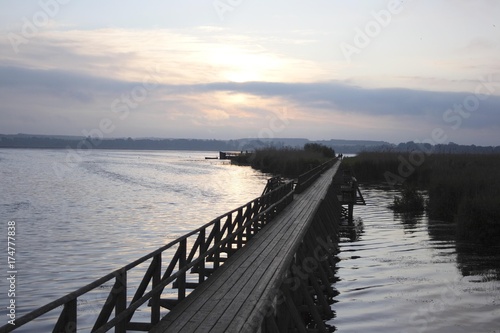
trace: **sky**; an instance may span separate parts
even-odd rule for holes
[[[349,1],[249,0],[119,0],[98,1],[94,0],[0,0],[0,134],[18,133],[97,136],[106,138],[133,137],[224,139],[250,138],[307,138],[313,140],[343,139],[382,140],[394,143],[412,141],[500,146],[500,0],[353,0]]]

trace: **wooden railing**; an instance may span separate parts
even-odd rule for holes
[[[219,217],[199,228],[177,239],[139,259],[87,285],[16,320],[15,326],[7,325],[0,327],[0,332],[10,332],[58,308],[63,307],[52,332],[77,332],[79,314],[77,305],[81,296],[104,287],[105,283],[112,282],[113,286],[95,321],[91,332],[105,332],[114,327],[116,333],[129,330],[148,331],[161,320],[161,308],[170,309],[187,296],[188,289],[193,289],[219,267],[280,212],[293,200],[294,190],[294,182],[287,182],[274,190],[242,206]],[[134,315],[139,307],[149,304],[151,313],[149,322],[132,322]],[[148,266],[139,285],[135,290],[129,287],[131,273],[133,269],[139,270]],[[161,298],[167,286],[177,290],[177,297],[173,299]],[[186,278],[194,274],[195,282]]]
[[[276,176],[269,179],[268,180],[266,185],[263,191],[262,195],[264,195],[272,191],[280,186],[285,182],[282,178],[281,176]]]
[[[330,160],[318,166],[318,167],[314,168],[299,176],[296,187],[296,192],[299,193],[303,192],[306,189],[326,170],[333,166],[337,160],[337,157]]]

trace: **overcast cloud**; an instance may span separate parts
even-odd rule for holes
[[[154,1],[144,5],[134,1],[109,2],[105,4],[95,1],[60,3],[49,12],[34,1],[0,2],[0,133],[79,134],[98,125],[104,117],[113,120],[116,128],[110,137],[129,136],[187,137],[227,139],[259,135],[277,119],[283,124],[274,135],[281,137],[307,137],[313,139],[370,139],[397,142],[428,138],[434,128],[444,128],[450,141],[467,144],[500,145],[500,4],[495,1],[424,1],[405,1],[396,14],[390,12],[390,1],[318,2],[243,2],[221,16],[210,1],[187,2]],[[46,22],[34,21],[44,16],[51,18]],[[30,23],[37,29],[28,34]]]

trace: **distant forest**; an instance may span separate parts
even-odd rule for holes
[[[129,138],[101,139],[86,137],[61,137],[39,136],[17,135],[6,136],[0,135],[0,148],[34,148],[65,149],[69,148],[76,149],[100,149],[155,150],[194,150],[207,151],[234,150],[239,148],[239,143],[235,141],[205,140],[193,139],[135,139]]]
[[[293,139],[289,138],[259,139],[253,138],[233,140],[174,139],[138,138],[119,138],[103,139],[86,137],[66,136],[33,135],[27,134],[5,135],[0,134],[0,148],[84,149],[155,150],[185,150],[208,151],[250,151],[260,148],[274,147],[279,148],[285,147],[300,148],[309,143],[318,143],[334,149],[337,153],[348,154],[356,154],[363,151],[408,152],[416,150],[432,151],[434,153],[500,153],[500,146],[490,147],[460,145],[453,143],[433,146],[427,145],[422,146],[413,142],[401,143],[397,145],[382,141],[354,140],[327,140],[311,141],[307,139],[297,138]]]

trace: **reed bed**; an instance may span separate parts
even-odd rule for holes
[[[497,244],[500,240],[500,154],[437,154],[411,153],[371,152],[360,154],[353,158],[345,159],[346,164],[351,167],[360,182],[384,182],[392,186],[408,185],[427,191],[429,198],[426,207],[430,217],[455,222],[457,226],[457,236],[462,239],[477,241],[486,244]]]
[[[328,147],[317,144],[306,144],[303,149],[293,148],[276,148],[272,147],[259,149],[253,153],[248,155],[241,155],[240,157],[233,159],[233,163],[241,165],[249,165],[253,168],[261,171],[265,173],[270,173],[289,178],[296,178],[301,174],[335,157],[335,151]]]

